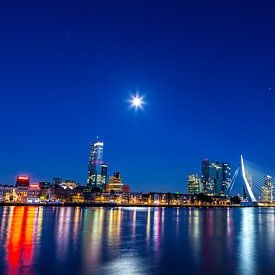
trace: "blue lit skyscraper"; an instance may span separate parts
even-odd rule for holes
[[[230,167],[229,163],[216,161],[204,160],[202,162],[202,179],[201,177],[204,193],[205,193],[209,195],[218,195],[222,196],[226,195],[227,189],[231,181],[231,178]]]
[[[108,164],[106,163],[102,163],[101,169],[101,173],[102,189],[104,191],[106,191],[107,178]]]
[[[104,191],[105,189],[105,185],[102,181],[102,173],[103,155],[103,151],[104,143],[100,141],[97,140],[95,143],[91,143],[90,148],[90,153],[88,165],[88,171],[87,186],[90,188],[95,188],[95,187],[99,188]]]
[[[216,162],[208,160],[203,160],[202,163],[202,182],[204,194],[205,193],[209,195],[217,195],[219,192],[221,188],[222,175],[220,167],[218,162]]]
[[[222,183],[221,194],[222,196],[226,196],[227,192],[232,180],[231,175],[231,168],[229,163],[225,162],[223,162],[222,165]]]

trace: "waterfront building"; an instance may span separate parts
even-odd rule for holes
[[[56,177],[54,177],[53,180],[53,185],[60,185],[62,182],[63,181],[62,178]]]
[[[99,188],[99,189],[104,191],[104,186],[102,180],[102,173],[103,155],[103,151],[104,143],[100,141],[96,141],[96,142],[91,144],[90,147],[90,152],[88,164],[88,169],[87,186],[92,189],[95,188]]]
[[[113,191],[116,192],[130,192],[130,186],[126,184],[124,184],[120,174],[120,172],[115,172],[114,175],[109,177],[109,183],[107,185],[107,192]]]
[[[230,186],[232,180],[231,175],[231,168],[229,163],[225,162],[223,162],[222,165],[222,183],[221,192],[221,196],[226,196],[227,194],[228,187]]]
[[[199,176],[196,174],[191,174],[193,175],[188,175],[188,181],[187,179],[188,185],[188,193],[191,194],[197,194],[202,192],[201,183],[199,179]]]
[[[16,181],[16,187],[29,187],[30,183],[30,177],[28,176],[17,176]]]
[[[67,180],[63,181],[58,185],[64,189],[74,189],[76,188],[78,184],[73,180]]]
[[[16,194],[17,202],[23,202],[23,203],[27,202],[28,196],[28,187],[17,187],[16,190]]]
[[[30,177],[28,176],[17,176],[16,181],[16,197],[18,202],[27,202],[28,196],[28,191],[30,184]]]
[[[222,178],[222,171],[219,162],[212,161],[208,160],[203,160],[202,163],[202,176],[201,178],[203,187],[203,191],[205,194],[212,195],[216,195],[220,193],[221,192]]]
[[[86,188],[85,186],[78,185],[75,189],[71,190],[70,189],[71,195],[71,202],[76,203],[83,203],[85,201],[84,198],[84,192]]]
[[[102,163],[101,168],[101,173],[102,189],[104,191],[106,191],[107,177],[108,168],[108,164],[106,163]]]
[[[39,203],[40,201],[40,195],[41,195],[40,191],[41,191],[39,186],[40,185],[36,183],[32,183],[28,188],[27,201],[29,203]]]
[[[44,182],[39,182],[39,187],[42,189],[47,189],[51,187],[51,182],[46,182],[42,181]]]
[[[52,201],[57,202],[70,202],[71,200],[71,193],[72,189],[65,189],[63,188],[59,185],[54,185],[53,189],[51,191],[51,197]]]
[[[224,162],[215,161],[207,160],[203,160],[202,163],[202,175],[201,179],[204,193],[210,195],[224,196],[226,193],[231,180],[230,166],[228,163]]]
[[[129,193],[130,191],[130,185],[128,184],[123,184],[122,191],[124,193]]]
[[[40,201],[51,201],[52,198],[51,193],[53,192],[51,192],[54,186],[54,185],[50,183],[52,182],[39,182],[40,194]]]
[[[268,175],[266,175],[264,179],[264,186],[262,186],[261,191],[262,198],[262,202],[272,202],[273,200],[273,188],[272,177]]]
[[[40,188],[40,200],[43,201],[52,201],[52,191],[53,187],[48,187],[50,188]]]
[[[6,185],[1,185],[0,188],[0,202],[13,202],[17,200],[16,189],[14,186]]]

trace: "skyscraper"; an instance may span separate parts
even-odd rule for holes
[[[264,179],[264,187],[263,185],[261,189],[262,195],[262,201],[265,202],[272,202],[273,200],[273,188],[272,177],[268,175],[266,175]]]
[[[105,190],[102,180],[102,176],[103,152],[104,143],[100,141],[97,140],[95,143],[91,143],[90,148],[90,154],[88,164],[88,171],[87,186],[90,188],[94,188],[96,187],[101,189],[99,190]]]
[[[230,166],[228,163],[224,162],[205,160],[203,160],[202,163],[202,179],[201,177],[203,188],[203,192],[209,195],[215,195],[224,196],[230,183],[231,179]]]
[[[196,174],[191,174],[193,175],[188,175],[188,193],[191,194],[197,194],[202,192],[201,188],[200,187],[200,183],[199,176]]]
[[[228,188],[230,185],[232,180],[231,177],[231,168],[229,163],[225,162],[223,162],[222,165],[222,182],[221,195],[223,196],[227,195]]]
[[[106,191],[107,177],[108,166],[107,163],[102,163],[101,168],[101,175],[102,187],[103,191]]]

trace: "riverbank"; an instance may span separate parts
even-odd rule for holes
[[[11,202],[13,203],[0,203],[0,206],[33,206],[54,207],[150,207],[154,208],[157,207],[176,208],[180,207],[181,208],[231,208],[255,207],[275,207],[274,205],[260,205],[256,204],[250,205],[252,204],[238,205],[189,205],[191,204],[185,205],[172,205],[160,204],[156,205],[152,204],[127,204],[105,203],[32,203],[34,204],[28,203],[17,203]]]

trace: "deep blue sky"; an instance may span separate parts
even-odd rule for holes
[[[201,159],[206,158],[228,161],[237,166],[241,152],[246,158],[273,169],[275,161],[274,101],[275,97],[275,3],[264,1],[151,1],[147,0],[107,1],[65,1],[2,1],[0,9],[0,120],[1,124],[0,147],[0,183],[14,184],[16,174],[27,173],[35,180],[49,180],[54,176],[72,178],[84,183],[86,179],[89,144],[98,134],[105,143],[104,159],[109,163],[109,172],[120,170],[125,180],[137,191],[159,190],[164,191],[185,191],[187,173],[200,172]],[[147,103],[144,111],[138,112],[129,109],[127,101],[131,92],[145,94]]]

